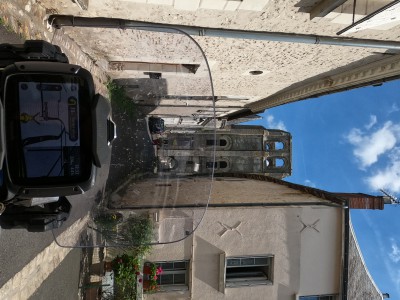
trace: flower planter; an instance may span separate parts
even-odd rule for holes
[[[150,281],[148,280],[143,280],[143,284],[142,282],[143,286],[143,290],[145,291],[148,291],[150,288]]]
[[[159,266],[158,268],[156,264],[148,262],[144,264],[143,271],[143,291],[146,293],[153,293],[159,290],[159,289],[157,281],[158,277],[162,272],[162,268]]]
[[[148,275],[152,274],[152,271],[150,266],[148,265],[144,265],[143,270],[143,274],[147,274]]]

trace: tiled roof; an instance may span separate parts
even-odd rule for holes
[[[357,242],[353,228],[350,221],[349,253],[349,263],[348,290],[347,299],[356,300],[379,300],[383,299],[381,292],[379,291],[366,266],[361,252]]]

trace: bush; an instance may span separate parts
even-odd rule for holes
[[[140,216],[134,216],[128,218],[122,225],[119,233],[120,237],[130,245],[132,245],[138,256],[143,256],[149,252],[151,248],[151,244],[153,235],[153,225],[151,221],[148,217]]]
[[[115,299],[119,299],[123,300],[128,299],[136,299],[137,291],[137,277],[140,273],[140,259],[141,258],[126,254],[124,254],[115,258],[112,263],[112,267],[114,271],[114,279],[115,289],[114,291],[115,295]]]
[[[133,101],[127,96],[124,88],[116,83],[112,81],[109,81],[106,86],[108,91],[111,103],[115,104],[117,108],[118,108],[123,112],[124,112],[130,117],[134,116],[135,112],[135,106]]]

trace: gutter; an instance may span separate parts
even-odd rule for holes
[[[370,48],[377,48],[395,50],[400,50],[400,42],[394,41],[387,41],[367,39],[362,39],[324,36],[301,34],[278,32],[256,31],[237,30],[233,29],[213,28],[194,26],[190,26],[175,24],[168,24],[136,21],[123,19],[96,17],[98,18],[78,17],[67,15],[49,15],[48,23],[54,28],[71,27],[115,28],[119,28],[123,29],[130,28],[139,28],[142,30],[161,32],[172,32],[180,31],[193,36],[201,36],[216,37],[238,39],[246,39],[267,41],[284,42],[312,44],[320,44],[336,46],[344,46]]]
[[[316,202],[282,202],[278,203],[264,202],[258,202],[254,203],[252,202],[250,203],[221,203],[213,204],[209,203],[195,204],[170,205],[151,205],[129,206],[118,207],[116,206],[110,206],[109,209],[128,210],[165,209],[180,208],[204,208],[211,207],[215,208],[238,207],[287,207],[310,206],[323,206],[336,207],[340,208],[341,206],[336,204],[330,203]]]
[[[342,300],[347,300],[348,290],[349,267],[349,256],[350,222],[350,213],[349,202],[350,201],[346,200],[346,205],[344,208],[344,224],[343,255],[343,259],[342,280],[341,284],[342,288]]]

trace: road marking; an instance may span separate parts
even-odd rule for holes
[[[0,288],[0,299],[14,300],[27,299],[33,295],[33,294],[48,277],[53,272],[73,248],[65,248],[58,246],[54,240],[50,245],[41,252],[19,272]],[[88,215],[83,218],[78,220],[62,233],[60,235],[57,239],[61,245],[75,245],[78,241],[80,235],[76,233],[81,232],[88,221],[89,217]]]

